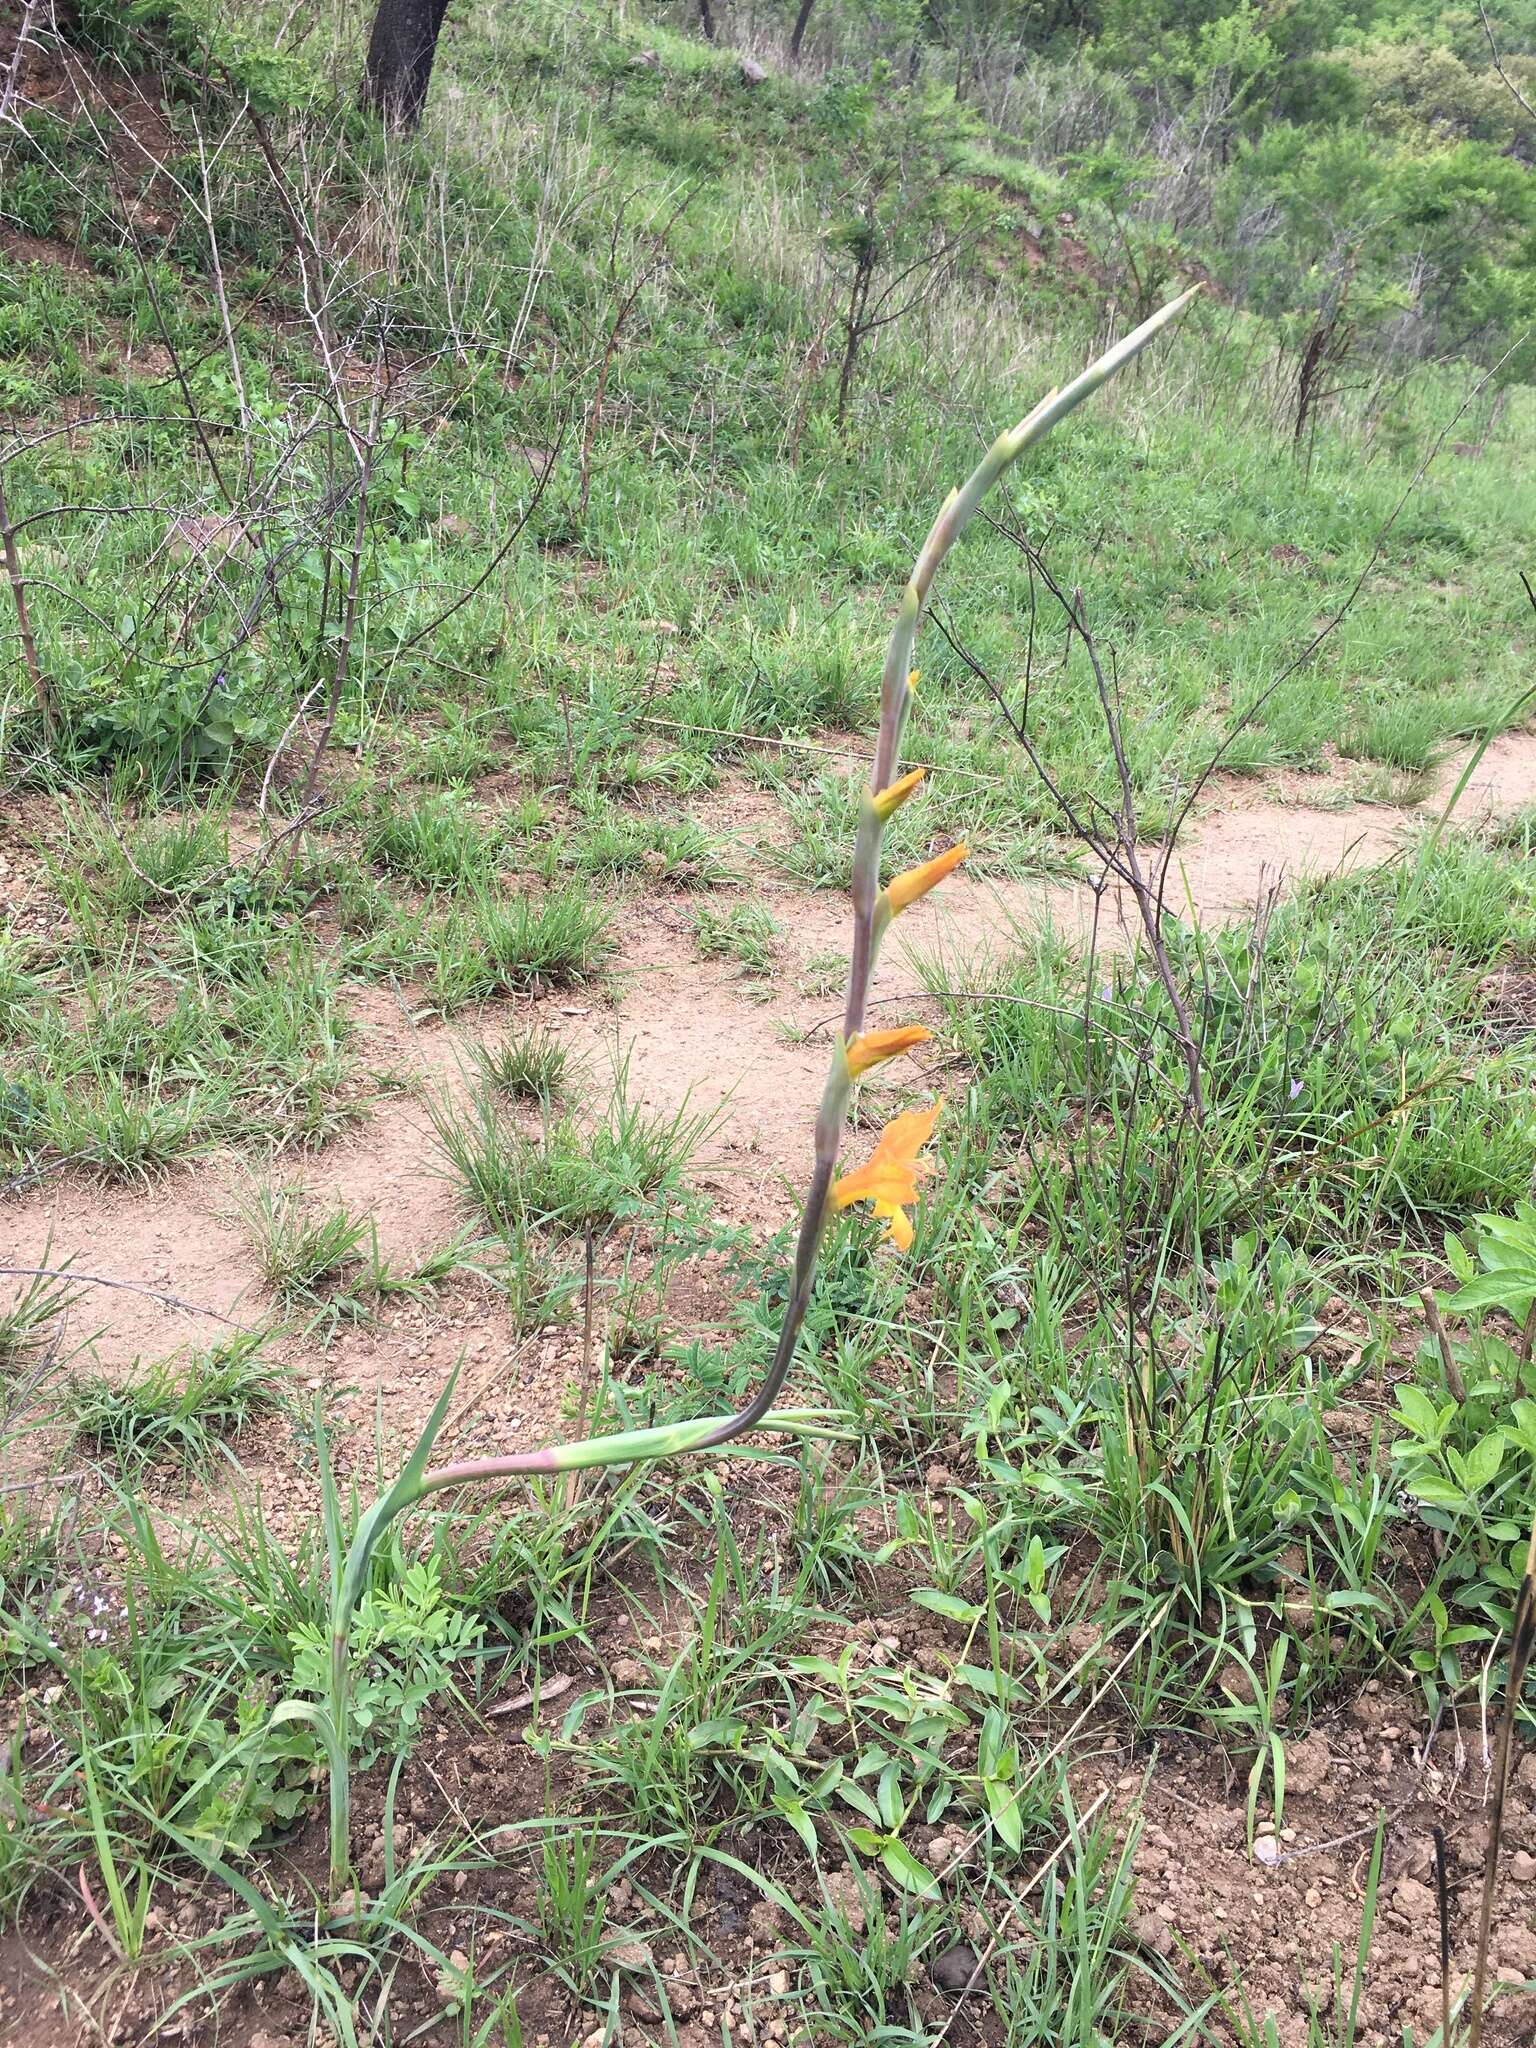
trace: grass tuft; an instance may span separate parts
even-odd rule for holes
[[[78,1374],[73,1382],[74,1441],[130,1473],[150,1463],[172,1460],[189,1467],[205,1467],[217,1456],[233,1457],[233,1444],[253,1418],[272,1409],[281,1397],[282,1377],[263,1355],[264,1333],[236,1337],[207,1349],[180,1353],[147,1365],[137,1360],[124,1378]]]
[[[707,958],[728,958],[736,961],[754,975],[769,976],[775,967],[779,927],[764,905],[748,903],[724,907],[700,906],[694,917],[694,939],[700,953]]]
[[[498,1231],[517,1236],[542,1228],[566,1236],[659,1212],[682,1196],[687,1164],[715,1119],[708,1113],[648,1111],[629,1095],[627,1059],[619,1067],[605,1111],[588,1127],[567,1113],[530,1131],[484,1081],[462,1102],[442,1095],[430,1106],[443,1168],[468,1203]]]
[[[15,1281],[11,1300],[0,1311],[0,1374],[11,1374],[34,1363],[39,1355],[54,1351],[61,1340],[64,1321],[85,1291],[70,1282],[66,1273],[43,1272]],[[46,1245],[40,1264],[47,1266],[48,1257]]]
[[[480,1044],[474,1048],[473,1061],[488,1084],[514,1103],[554,1103],[564,1098],[579,1069],[569,1049],[545,1029],[536,1027],[493,1046]]]
[[[316,1215],[300,1185],[276,1186],[260,1181],[237,1199],[236,1208],[254,1252],[261,1277],[286,1309],[313,1305],[357,1276],[366,1264],[366,1249],[376,1246],[375,1224],[370,1213],[355,1213],[340,1201]]]
[[[539,897],[517,896],[504,900],[479,894],[438,922],[429,935],[432,997],[445,1013],[498,995],[531,993],[583,984],[595,976],[613,943],[608,915],[578,888],[554,889]]]

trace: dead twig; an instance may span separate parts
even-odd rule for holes
[[[501,565],[524,530],[541,500],[560,454],[568,423],[562,418],[557,429],[555,443],[537,476],[533,493],[506,540],[493,556],[482,574],[431,620],[398,647],[390,659],[398,660],[439,628],[463,606],[473,598]]]
[[[63,1267],[38,1267],[0,1266],[0,1278],[27,1278],[60,1279],[138,1294],[183,1312],[206,1316],[237,1330],[247,1328],[220,1311],[207,1306],[191,1302],[173,1293],[126,1280],[78,1272],[67,1265]]]
[[[355,519],[342,626],[323,722],[311,757],[299,804],[301,818],[313,808],[321,765],[333,733],[350,664],[351,652],[357,620],[370,487],[378,450],[380,417],[385,387],[383,373],[384,342],[381,332],[377,350],[366,440],[359,444],[347,426],[348,438],[356,453],[361,445]],[[295,835],[289,855],[289,872],[297,857],[299,841]]]
[[[1536,110],[1514,82],[1505,69],[1486,6],[1479,0],[1479,12],[1489,47],[1494,70],[1520,108],[1530,120],[1536,121]]]
[[[1536,1302],[1533,1302],[1522,1326],[1517,1352],[1515,1394],[1517,1399],[1523,1398],[1525,1373],[1531,1362],[1533,1351],[1536,1347]]]
[[[1425,1286],[1419,1296],[1427,1325],[1437,1344],[1447,1387],[1458,1404],[1466,1402],[1467,1390],[1439,1311],[1433,1289]]]
[[[1480,2048],[1495,1893],[1515,1730],[1527,1667],[1536,1638],[1536,1523],[1532,1526],[1525,1568],[1512,1617],[1503,1714],[1500,1723],[1479,1922],[1478,1940],[1470,2002],[1471,2019],[1467,2048]]]
[[[582,437],[579,461],[579,505],[581,518],[586,519],[591,481],[591,453],[601,421],[612,361],[624,326],[648,283],[671,258],[666,238],[699,189],[696,184],[685,190],[660,228],[652,231],[649,261],[642,265],[611,321],[599,368],[595,392]],[[618,229],[624,211],[622,206],[615,224],[612,261],[616,259]]]
[[[247,465],[249,465],[252,419],[239,351],[228,301],[215,221],[215,212],[210,183],[208,157],[201,128],[194,120],[203,200],[202,215],[209,245],[212,274],[222,330],[237,398]],[[243,110],[234,117],[237,123],[242,117]]]
[[[1115,808],[1091,796],[1081,805],[1052,774],[1029,730],[1027,706],[1016,715],[999,686],[963,644],[936,608],[933,619],[954,651],[989,692],[1030,763],[1040,777],[1071,832],[1131,894],[1154,966],[1175,1019],[1174,1036],[1186,1069],[1185,1111],[1197,1128],[1204,1124],[1205,1106],[1201,1053],[1188,1004],[1175,972],[1164,933],[1163,879],[1172,855],[1172,840],[1165,835],[1155,887],[1141,860],[1135,792],[1122,736],[1117,688],[1112,690],[1083,611],[1081,590],[1066,594],[1038,552],[1023,536],[994,520],[991,524],[1022,548],[1032,569],[1064,611],[1070,636],[1075,633],[1087,656],[1094,678],[1121,799]]]
[[[1017,1892],[957,1996],[954,2008],[934,2039],[933,2048],[940,2048],[951,2032],[960,2014],[965,2000],[981,1981],[987,1967],[997,1952],[1005,1931],[1019,1917],[1023,1901],[1047,1876],[1076,1837],[1078,1830],[1092,1820],[1111,1796],[1107,1786],[1088,1807],[1050,1853],[1018,1887]]]
[[[51,685],[44,672],[38,654],[32,626],[26,588],[15,543],[15,530],[10,521],[2,470],[0,470],[0,546],[16,612],[24,660],[43,725],[45,739],[51,747],[57,732],[57,713]]]
[[[582,1374],[578,1397],[577,1433],[586,1434],[593,1383],[595,1241],[590,1222],[585,1229],[584,1262]],[[567,1477],[565,1499],[567,1509],[574,1507],[580,1490],[581,1472],[573,1469]]]

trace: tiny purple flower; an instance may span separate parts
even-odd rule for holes
[[[1294,1101],[1303,1093],[1304,1083],[1299,1079],[1292,1079],[1289,1084],[1289,1100]]]

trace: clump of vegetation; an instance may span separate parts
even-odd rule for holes
[[[136,1361],[123,1375],[75,1375],[73,1405],[76,1442],[129,1473],[160,1460],[174,1460],[184,1466],[205,1465],[216,1455],[232,1456],[240,1434],[255,1416],[272,1408],[280,1397],[281,1377],[263,1353],[263,1332],[151,1362]]]
[[[427,934],[433,997],[445,1012],[495,996],[564,988],[584,983],[595,975],[612,944],[609,916],[578,889],[563,889],[535,898],[476,894],[464,908],[449,911]]]
[[[776,958],[779,928],[771,913],[761,904],[743,903],[721,908],[703,906],[695,913],[693,929],[696,946],[703,957],[732,959],[755,975],[771,974]]]
[[[369,1249],[377,1249],[376,1227],[371,1215],[354,1213],[341,1201],[315,1214],[302,1186],[258,1182],[237,1200],[238,1214],[251,1242],[262,1279],[286,1307],[316,1303],[323,1294],[362,1272]]]
[[[490,1086],[515,1102],[550,1104],[564,1098],[580,1072],[570,1049],[545,1028],[540,1026],[513,1034],[497,1045],[479,1044],[474,1047],[474,1062]]]
[[[589,1128],[572,1112],[545,1121],[532,1132],[497,1097],[496,1086],[481,1086],[463,1102],[448,1096],[429,1105],[443,1168],[470,1207],[497,1231],[519,1236],[531,1229],[546,1228],[563,1235],[575,1235],[666,1207],[681,1191],[685,1167],[714,1119],[683,1107],[673,1113],[648,1111],[629,1091],[627,1066],[620,1066],[605,1110]],[[547,1111],[552,1098],[540,1090],[539,1100]]]
[[[580,873],[596,878],[634,876],[653,879],[686,889],[716,888],[738,879],[718,843],[691,821],[597,813],[573,841],[565,855],[566,863]]]
[[[363,830],[363,849],[368,859],[387,873],[395,873],[424,886],[489,888],[500,854],[495,834],[453,793],[445,793],[403,806],[388,800],[369,817]]]
[[[35,1272],[18,1276],[12,1284],[11,1296],[0,1309],[0,1373],[12,1374],[28,1366],[39,1356],[57,1348],[62,1339],[66,1318],[81,1299],[81,1290],[72,1285],[66,1271],[50,1271],[46,1263]]]

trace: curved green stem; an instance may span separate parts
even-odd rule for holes
[[[535,1450],[472,1460],[428,1471],[426,1462],[446,1414],[454,1382],[446,1386],[405,1469],[359,1523],[342,1569],[334,1558],[330,1715],[342,1761],[333,1752],[332,1888],[345,1882],[349,1819],[345,1759],[349,1744],[349,1639],[351,1619],[377,1541],[394,1517],[426,1495],[451,1485],[580,1470],[715,1449],[753,1429],[813,1430],[815,1414],[774,1412],[772,1404],[788,1376],[808,1307],[853,1085],[845,1046],[864,1026],[873,967],[892,912],[880,889],[880,860],[885,823],[871,800],[861,807],[852,873],[852,945],[842,1036],[836,1041],[816,1122],[812,1170],[797,1240],[789,1296],[772,1361],[759,1389],[744,1406],[730,1415],[644,1429]],[[1062,389],[1052,392],[1013,428],[996,439],[965,483],[948,497],[919,552],[893,624],[883,670],[880,722],[870,790],[871,799],[895,781],[911,694],[909,678],[923,610],[937,569],[995,483],[1030,448],[1145,347],[1194,297],[1198,286],[1174,299]]]

